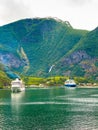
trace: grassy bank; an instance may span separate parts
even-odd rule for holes
[[[47,86],[60,86],[64,85],[64,82],[70,77],[62,76],[57,76],[44,78],[40,77],[36,77],[30,76],[28,77],[24,76],[26,77],[23,76],[22,78],[26,85],[27,86],[34,86],[32,85],[38,86],[42,86],[40,85]],[[84,84],[88,84],[92,85],[93,84],[98,84],[96,83],[95,82],[95,81],[91,79],[82,77],[75,77],[73,78],[78,85],[81,84],[83,87]]]

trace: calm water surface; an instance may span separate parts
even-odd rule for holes
[[[28,89],[24,92],[19,93],[15,94],[13,92],[12,94],[10,90],[0,90],[0,130],[98,130],[98,89],[96,88],[93,89],[89,88],[85,89],[81,88],[72,89],[58,88],[51,88],[49,89]]]

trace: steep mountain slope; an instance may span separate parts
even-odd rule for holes
[[[74,75],[81,76],[92,77],[96,79],[97,81],[98,75],[98,28],[97,28],[92,31],[88,33],[80,39],[80,41],[73,47],[74,48],[70,50],[59,62],[56,68],[55,67],[55,71],[56,71],[58,67],[59,72],[55,72],[57,73],[61,73],[60,72],[63,74],[67,75],[76,76]]]
[[[85,37],[82,38],[74,49],[74,51],[77,50],[81,50],[81,49],[85,51],[86,51],[87,54],[93,57],[98,57],[98,27],[96,28],[92,31],[88,33]]]
[[[66,21],[62,21],[58,19],[48,18],[35,18],[33,19],[26,19],[22,20],[0,27],[0,59],[1,63],[8,67],[12,70],[17,71],[23,74],[39,76],[45,76],[49,75],[49,71],[50,67],[57,64],[60,59],[64,59],[62,58],[79,42],[82,37],[88,33],[88,31],[83,30],[79,30],[73,29],[71,25]],[[62,72],[62,68],[59,68],[59,71],[55,70],[54,75],[56,71],[57,73],[55,74],[61,74]]]

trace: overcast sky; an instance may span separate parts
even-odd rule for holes
[[[75,28],[91,30],[97,27],[98,25],[98,0],[0,0],[0,25],[4,25],[8,23],[10,23],[17,20],[26,18],[43,17],[56,17],[65,21],[69,21],[71,25]]]

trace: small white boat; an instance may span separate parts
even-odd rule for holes
[[[70,79],[69,79],[65,81],[64,85],[67,87],[76,87],[76,84],[74,80]]]
[[[11,91],[14,92],[20,92],[25,90],[25,87],[23,81],[17,78],[11,82]]]

